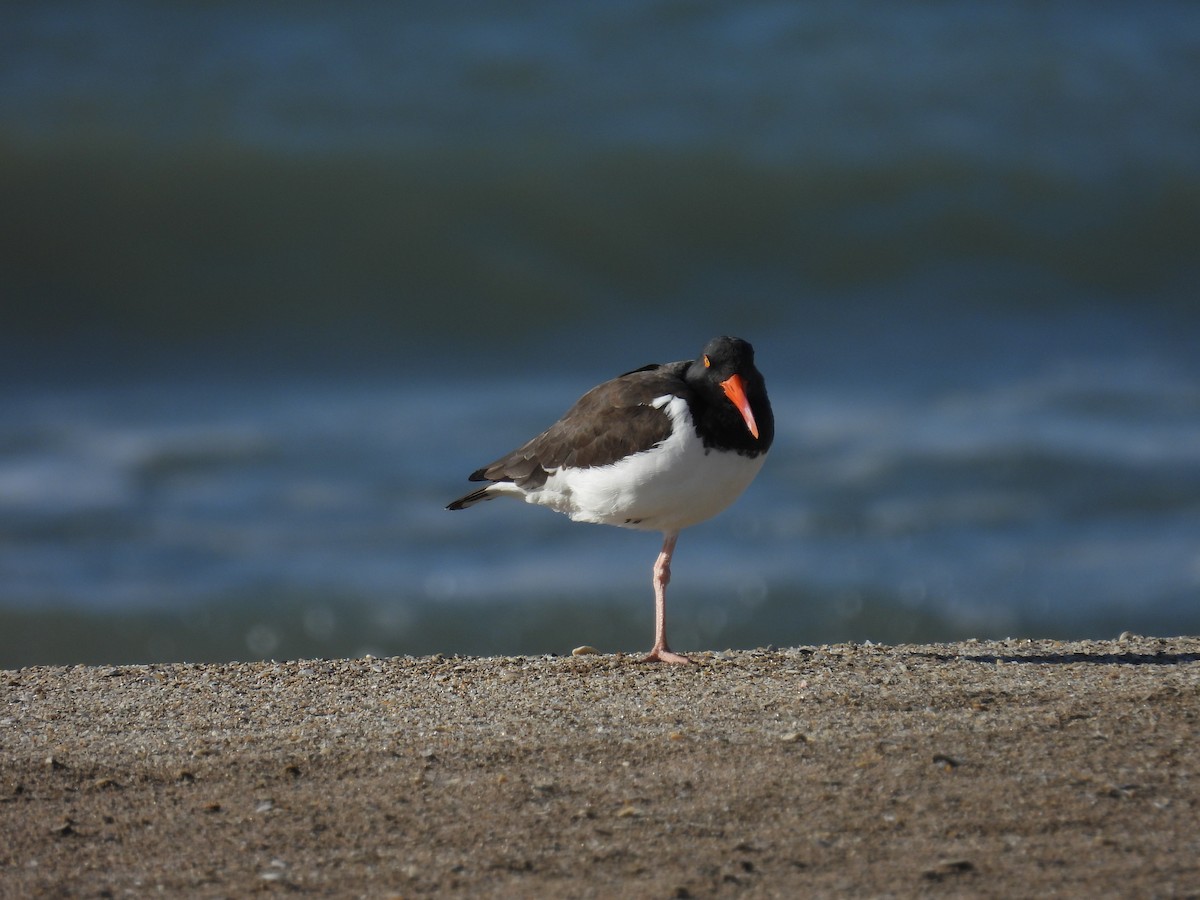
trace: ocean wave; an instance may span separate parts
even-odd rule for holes
[[[699,282],[757,283],[761,302],[784,308],[818,296],[892,285],[876,303],[924,305],[922,297],[904,293],[903,281],[926,271],[975,270],[980,295],[998,271],[1033,283],[1034,293],[1015,291],[1008,301],[1013,307],[1079,305],[1098,292],[1151,307],[1183,307],[1177,285],[1196,267],[1192,237],[1200,233],[1200,181],[1186,173],[1144,172],[1113,193],[1022,170],[972,171],[952,161],[894,160],[863,167],[770,166],[725,155],[625,153],[570,160],[486,162],[440,154],[419,159],[298,161],[250,153],[130,160],[16,155],[9,149],[0,162],[0,188],[9,200],[0,259],[6,271],[8,328],[24,333],[71,334],[103,328],[173,341],[200,335],[281,337],[333,329],[369,339],[373,329],[447,331],[465,321],[513,332],[531,323],[583,319],[602,308],[633,309],[652,297],[674,307],[688,295],[714,309],[717,300],[695,290]]]
[[[468,19],[441,9],[387,11],[359,3],[322,11],[307,4],[254,11],[227,4],[64,3],[13,11],[0,38],[0,183],[7,210],[0,231],[8,329],[20,335],[125,334],[175,345],[200,337],[328,346],[334,333],[359,348],[378,334],[446,335],[466,322],[514,336],[551,321],[585,322],[647,305],[715,314],[735,291],[771,312],[845,301],[920,307],[926,298],[904,286],[934,271],[967,272],[961,305],[978,304],[1000,280],[1007,305],[1046,308],[1104,300],[1191,310],[1200,220],[1195,10],[1176,3],[1147,9],[1078,3],[998,9],[891,8],[868,2],[790,9],[768,4],[617,4],[593,10],[534,3],[509,10],[478,8]]]

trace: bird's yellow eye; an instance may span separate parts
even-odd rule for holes
[[[708,356],[704,354],[703,359],[703,363],[706,368],[711,366],[711,364]]]

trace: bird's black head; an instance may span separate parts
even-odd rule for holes
[[[721,336],[713,339],[706,344],[699,358],[688,367],[686,379],[707,395],[719,399],[710,405],[708,416],[718,423],[724,436],[735,437],[737,449],[757,453],[766,451],[773,441],[774,431],[773,416],[762,375],[754,365],[754,348],[746,341],[735,337]]]

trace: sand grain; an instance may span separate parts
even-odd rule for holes
[[[428,658],[24,669],[0,674],[0,896],[225,896],[279,893],[376,897],[454,893],[473,896],[737,896],[1198,896],[1200,886],[1200,639],[1129,638],[1112,642],[995,642],[893,647],[846,645],[697,655],[696,667],[645,666],[626,656],[586,655],[557,658]]]

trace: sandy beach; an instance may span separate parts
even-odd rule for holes
[[[0,672],[0,895],[7,897],[244,896],[273,894],[362,897],[443,895],[512,897],[941,896],[1200,896],[1200,639],[1124,637],[1110,642],[1006,641],[917,646],[840,645],[694,654],[694,667],[644,665],[625,655],[478,658],[444,657],[27,669]]]

